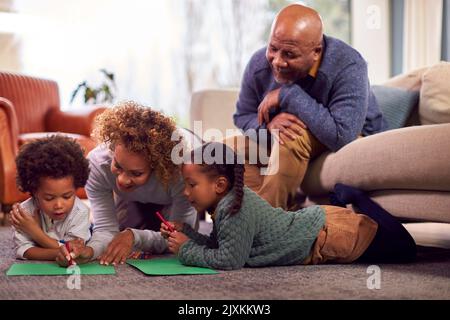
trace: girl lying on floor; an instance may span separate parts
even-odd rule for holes
[[[343,185],[336,185],[331,201],[335,206],[312,206],[296,211],[285,211],[280,208],[274,208],[243,184],[244,164],[237,164],[236,154],[226,145],[214,142],[206,144],[192,152],[189,160],[183,164],[182,172],[185,183],[185,194],[198,212],[210,211],[213,221],[213,230],[209,237],[198,233],[186,224],[175,222],[169,222],[175,230],[171,232],[165,224],[161,224],[161,234],[168,239],[169,250],[177,255],[181,262],[187,265],[228,270],[241,268],[245,266],[256,267],[275,265],[313,264],[330,263],[349,263],[357,261],[370,262],[400,263],[413,261],[417,252],[415,242],[399,221],[369,198],[363,191]],[[345,207],[350,203],[356,205],[364,214],[356,213]],[[210,155],[210,159],[205,162],[204,155]],[[193,161],[198,159],[202,159],[201,164]]]
[[[14,229],[14,240],[16,255],[18,259],[43,260],[55,260],[61,245],[66,242],[86,242],[90,237],[89,209],[76,195],[77,188],[85,186],[89,173],[89,162],[84,156],[82,150],[75,140],[61,135],[54,135],[49,137],[35,140],[22,146],[16,159],[17,173],[17,182],[21,191],[30,193],[32,197],[20,204],[14,204],[10,214],[10,221]]]

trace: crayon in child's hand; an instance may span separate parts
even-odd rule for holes
[[[64,241],[65,240],[60,240],[60,244],[61,242],[65,247],[68,254],[66,257],[67,259],[68,257],[68,260],[69,266],[74,265],[76,265],[76,263],[73,259],[71,254],[70,249],[68,242]]]
[[[162,222],[163,223],[167,226],[170,232],[174,232],[175,231],[173,227],[167,222],[161,214],[157,211],[156,214],[158,217]]]

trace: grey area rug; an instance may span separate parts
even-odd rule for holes
[[[341,265],[301,266],[254,268],[246,268],[235,271],[221,271],[216,275],[176,276],[147,276],[127,265],[122,265],[116,268],[116,275],[108,276],[81,276],[80,289],[69,289],[67,285],[68,276],[43,276],[7,277],[6,272],[12,263],[16,262],[12,249],[12,233],[9,227],[0,227],[0,299],[164,299],[175,299],[179,300],[200,299],[222,300],[226,299],[239,300],[254,299],[258,300],[327,299],[450,299],[450,250],[423,247],[419,247],[419,254],[417,262],[405,265],[389,264],[379,264],[381,276],[378,289],[369,289],[367,284],[377,286],[378,282],[370,280],[376,275],[365,264]]]

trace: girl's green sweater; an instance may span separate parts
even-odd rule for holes
[[[210,236],[203,235],[195,231],[185,223],[183,231],[190,239],[180,247],[178,257],[183,264],[188,265],[228,270],[242,268],[243,266],[258,267],[273,265],[286,265],[301,264],[308,256],[318,233],[325,223],[325,212],[320,206],[313,206],[297,211],[286,211],[280,208],[274,208],[268,203],[247,187],[244,187],[244,195],[240,211],[230,216],[229,212],[234,198],[234,193],[232,189],[219,203],[215,213],[213,229]]]

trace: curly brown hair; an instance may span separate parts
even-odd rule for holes
[[[45,138],[37,139],[22,145],[16,159],[17,175],[16,179],[19,189],[23,192],[28,192],[33,195],[39,188],[41,178],[46,177],[57,179],[72,176],[75,188],[84,187],[87,181],[89,174],[89,162],[84,156],[82,149],[76,140],[62,135],[53,135]]]
[[[157,111],[151,109],[150,107],[142,106],[132,101],[126,101],[106,110],[98,116],[96,118],[92,135],[98,142],[110,144],[108,145],[113,152],[117,144],[121,144],[129,151],[140,154],[145,157],[151,170],[155,171],[157,178],[161,181],[164,186],[168,187],[169,183],[179,176],[179,166],[173,163],[171,156],[172,149],[182,140],[180,139],[172,141],[172,135],[176,128],[175,122],[170,118]]]

